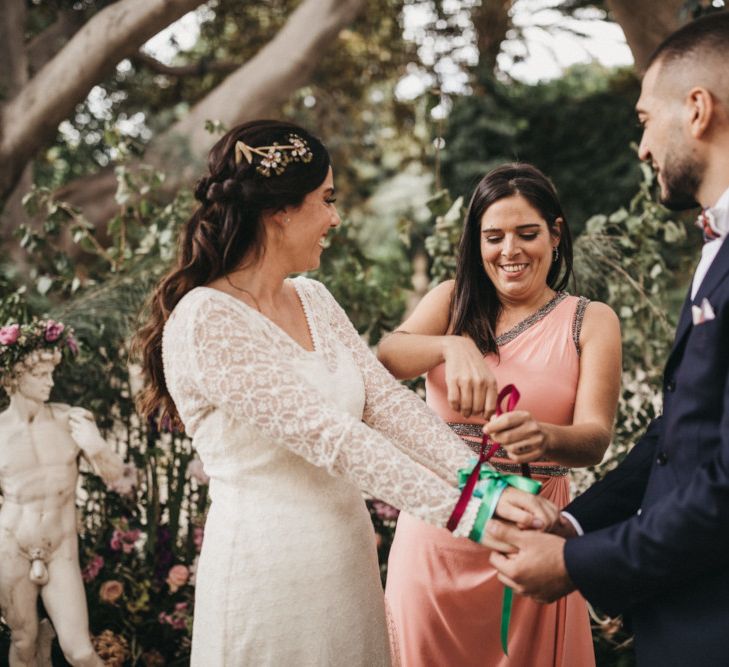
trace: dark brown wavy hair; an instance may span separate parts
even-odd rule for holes
[[[457,254],[457,265],[454,291],[450,308],[449,319],[454,335],[468,335],[484,354],[498,352],[495,333],[496,323],[503,308],[494,285],[484,269],[481,251],[481,221],[484,214],[491,205],[504,198],[519,195],[538,211],[552,233],[561,232],[558,248],[559,258],[551,264],[546,281],[548,286],[557,291],[565,289],[570,279],[574,280],[573,269],[572,239],[554,185],[539,169],[527,163],[513,163],[500,166],[488,173],[477,185],[469,205],[464,228]],[[559,231],[556,221],[559,217],[564,221]]]
[[[182,297],[195,287],[202,286],[240,267],[242,263],[259,259],[263,251],[264,236],[261,218],[264,212],[299,206],[307,195],[322,185],[330,166],[330,156],[321,141],[302,128],[290,123],[271,120],[257,120],[235,127],[225,134],[211,149],[208,160],[208,173],[197,182],[194,193],[199,205],[181,231],[175,265],[161,280],[152,294],[143,312],[146,322],[138,331],[133,341],[132,356],[141,362],[145,385],[137,400],[138,412],[147,419],[162,420],[166,417],[179,427],[179,415],[168,391],[162,366],[162,336],[164,326],[171,312]],[[291,132],[305,140],[312,154],[310,162],[290,162],[281,174],[267,177],[257,171],[261,157],[255,154],[250,165],[244,158],[236,165],[235,142],[242,141],[250,147],[270,146],[276,143],[287,144]]]

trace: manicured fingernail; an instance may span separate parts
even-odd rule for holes
[[[540,528],[544,527],[544,523],[541,519],[537,518],[534,518],[532,522],[532,527],[536,529],[540,529]]]

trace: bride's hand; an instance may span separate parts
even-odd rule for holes
[[[491,418],[484,427],[484,433],[488,434],[492,440],[499,443],[506,451],[510,459],[517,463],[527,463],[544,458],[548,448],[548,435],[543,425],[536,421],[528,411],[516,410]]]
[[[495,410],[498,391],[496,380],[484,361],[482,354],[470,338],[455,335],[446,337],[443,356],[445,361],[445,379],[447,390],[447,399],[451,408],[465,417],[480,416],[488,419]]]
[[[553,503],[537,495],[530,494],[509,486],[502,494],[496,508],[495,517],[514,523],[521,529],[535,529],[545,531],[550,531],[560,523],[560,511]]]

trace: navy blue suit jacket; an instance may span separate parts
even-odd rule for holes
[[[681,314],[674,343],[664,371],[664,401],[662,417],[652,423],[646,433],[618,467],[565,508],[580,522],[587,534],[565,542],[565,561],[570,576],[587,600],[608,613],[629,613],[635,630],[638,665],[645,666],[729,665],[729,240],[724,241],[693,301],[687,299]],[[707,298],[713,308],[716,318],[694,326],[690,308]]]

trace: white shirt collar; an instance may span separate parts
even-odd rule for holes
[[[729,234],[729,188],[727,188],[716,203],[716,204],[708,209],[712,215],[714,221],[714,225],[723,238]]]

